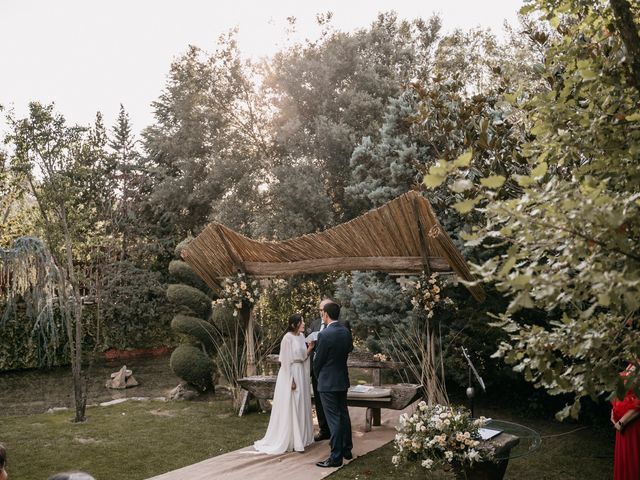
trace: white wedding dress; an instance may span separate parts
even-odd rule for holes
[[[310,379],[310,360],[307,356],[307,349],[304,334],[295,335],[289,331],[281,341],[279,358],[281,365],[277,377],[270,419],[268,427],[264,438],[255,442],[253,447],[260,452],[270,454],[279,454],[293,450],[301,452],[313,442],[313,430],[311,404]],[[296,390],[290,389],[295,380]]]

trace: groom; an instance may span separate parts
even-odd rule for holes
[[[340,306],[331,302],[323,305],[321,316],[325,328],[319,333],[313,363],[314,373],[318,383],[318,389],[327,422],[329,427],[331,451],[330,457],[316,465],[320,467],[338,467],[342,465],[343,459],[352,460],[352,443],[351,424],[347,404],[347,391],[350,385],[348,376],[347,359],[353,348],[352,336],[348,328],[339,322]]]

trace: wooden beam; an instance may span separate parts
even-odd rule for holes
[[[335,271],[379,271],[393,273],[419,274],[424,270],[424,261],[422,257],[339,257],[337,258],[328,258],[276,263],[272,262],[244,262],[245,271],[248,275],[261,276],[288,276],[300,274],[306,274],[323,273]],[[449,264],[443,257],[428,257],[428,263],[431,271],[444,272],[451,271]]]

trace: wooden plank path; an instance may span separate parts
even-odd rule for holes
[[[277,478],[319,480],[333,473],[338,468],[319,468],[314,463],[328,458],[330,448],[328,440],[310,445],[304,453],[292,452],[279,455],[266,455],[255,452],[252,446],[207,459],[198,463],[156,476],[147,480],[273,480]],[[350,408],[350,413],[353,431],[353,454],[355,458],[377,449],[394,439],[399,416],[404,412],[413,412],[415,406],[410,406],[403,411],[383,410],[380,428],[376,427],[370,432],[364,433],[365,408]]]

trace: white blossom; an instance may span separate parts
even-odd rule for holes
[[[422,464],[422,467],[429,469],[431,468],[434,462],[432,459],[427,459],[423,461],[422,460],[421,466]]]

